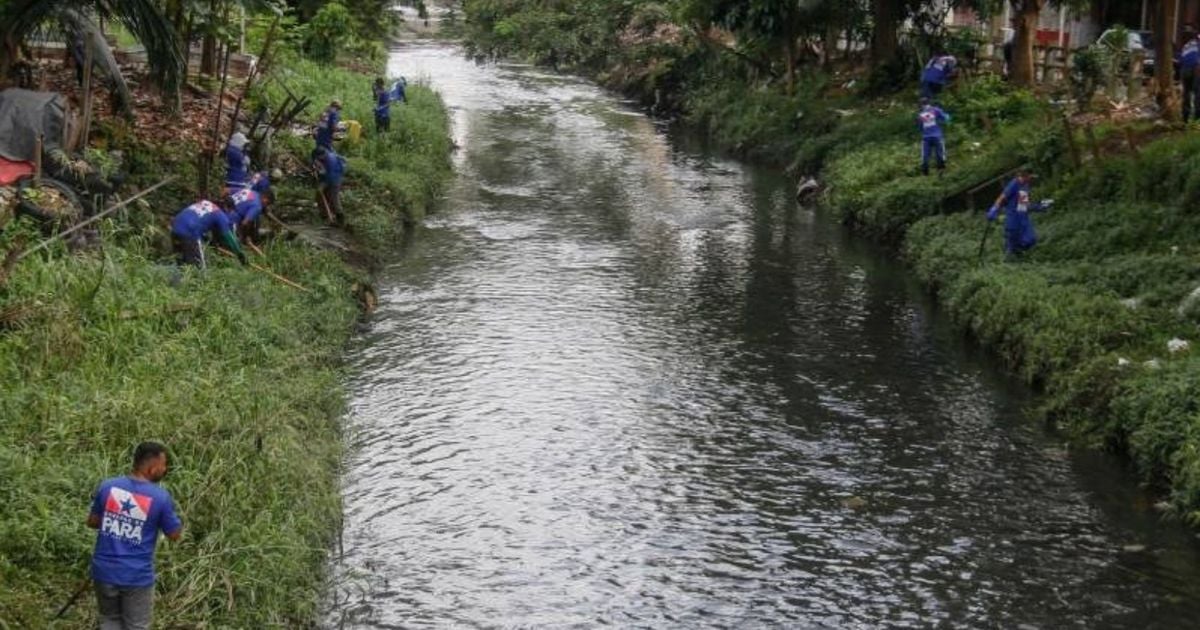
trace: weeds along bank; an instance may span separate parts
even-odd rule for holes
[[[253,261],[306,287],[306,293],[211,253],[207,272],[170,265],[167,221],[190,200],[198,150],[193,146],[148,143],[132,129],[105,122],[102,143],[126,149],[136,185],[145,187],[172,173],[178,180],[103,225],[103,248],[74,257],[57,248],[19,262],[0,292],[0,496],[9,506],[0,517],[0,628],[44,628],[85,578],[95,533],[83,525],[92,491],[101,479],[126,472],[132,447],[143,439],[158,439],[170,446],[173,468],[164,485],[174,494],[185,526],[183,542],[160,546],[156,625],[164,627],[305,627],[314,619],[326,555],[337,537],[340,515],[337,475],[343,445],[339,421],[345,404],[339,357],[360,313],[353,288],[367,273],[297,240],[273,238]],[[376,138],[369,124],[362,143],[338,145],[350,159],[343,205],[354,237],[373,255],[385,255],[404,224],[419,221],[450,174],[447,117],[436,93],[410,84],[408,106],[394,106],[391,136]],[[350,118],[370,121],[370,76],[296,61],[277,70],[293,89],[324,103],[340,97]],[[293,169],[311,150],[311,139],[281,139],[282,165],[293,172],[280,184],[278,213],[288,222],[318,221],[311,181]],[[57,627],[93,627],[95,606],[88,590]],[[27,222],[11,221],[0,234],[0,250],[42,238]],[[271,88],[255,98],[278,98]]]
[[[518,56],[597,77],[602,83],[640,98],[655,113],[672,116],[707,134],[717,147],[821,179],[823,204],[844,222],[900,251],[956,320],[1025,379],[1045,391],[1038,413],[1090,446],[1128,454],[1138,474],[1168,495],[1170,508],[1194,524],[1200,523],[1200,360],[1172,339],[1196,342],[1200,312],[1200,218],[1193,210],[1200,199],[1200,137],[1146,121],[1096,122],[1090,139],[1079,124],[1068,133],[1061,110],[992,76],[966,77],[940,100],[953,119],[946,129],[950,167],[943,178],[920,176],[915,86],[891,93],[878,87],[905,77],[834,75],[808,67],[791,88],[722,45],[717,34],[687,31],[677,16],[655,3],[625,3],[622,10],[555,12],[533,3],[499,3],[477,0],[467,4],[469,41],[477,54]],[[986,223],[983,218],[1007,172],[1026,163],[1040,174],[1033,196],[1058,200],[1053,212],[1035,217],[1042,243],[1019,263],[1005,263],[1001,255],[1002,226],[994,226],[980,256]]]

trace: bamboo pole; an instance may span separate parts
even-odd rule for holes
[[[253,262],[247,262],[248,266],[267,275],[284,284],[307,293],[313,293],[310,289]],[[228,257],[234,257],[234,254],[224,249],[217,248],[217,251],[221,254]]]
[[[260,266],[255,263],[251,262],[248,264],[253,268],[268,275],[277,280],[287,285],[310,294],[311,290],[270,270]]]

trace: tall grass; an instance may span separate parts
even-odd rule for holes
[[[183,542],[159,547],[157,627],[304,628],[314,621],[326,557],[338,531],[340,515],[337,476],[342,448],[339,420],[345,405],[339,357],[358,314],[352,288],[363,276],[338,258],[284,239],[271,240],[256,262],[306,287],[304,292],[218,256],[206,272],[163,264],[168,256],[166,222],[175,210],[189,203],[196,172],[195,147],[147,146],[127,130],[112,128],[107,135],[110,145],[126,149],[143,185],[168,173],[181,176],[174,184],[104,224],[104,249],[78,257],[54,249],[21,262],[0,291],[0,495],[6,506],[0,517],[0,628],[43,628],[85,577],[95,533],[83,527],[92,491],[101,479],[127,472],[133,445],[154,438],[170,446],[173,470],[163,484],[174,494],[185,525]],[[298,62],[286,70],[291,88],[322,101],[337,97],[346,104],[347,117],[363,120],[368,135],[360,144],[338,147],[351,158],[344,204],[350,226],[371,254],[382,254],[408,222],[420,221],[449,176],[447,118],[437,95],[422,86],[409,86],[410,105],[393,107],[392,134],[376,138],[370,119],[370,76]],[[89,593],[60,621],[61,627],[94,627],[94,607]],[[280,183],[281,197],[312,200],[313,182],[299,176]],[[0,234],[0,252],[20,239],[37,240],[32,227],[16,221]],[[284,139],[283,150],[307,159],[311,139]],[[312,207],[291,220],[317,219]]]
[[[349,229],[373,251],[385,250],[407,226],[420,222],[429,211],[450,175],[448,116],[439,95],[426,86],[410,84],[407,90],[408,104],[393,103],[391,110],[391,131],[382,135],[375,132],[371,86],[374,76],[299,60],[276,72],[293,92],[313,98],[306,123],[311,126],[332,100],[337,99],[343,103],[342,120],[357,120],[363,127],[363,138],[357,142],[346,139],[335,144],[335,149],[349,160],[342,197]],[[313,200],[314,182],[308,177],[293,177],[281,183],[281,195],[285,198],[297,198],[312,204],[311,216],[315,219],[317,211]],[[306,164],[313,145],[312,138],[289,136],[282,137],[281,148]],[[285,93],[279,82],[271,82],[254,99],[262,103],[282,103]]]
[[[1145,478],[1165,490],[1178,514],[1200,525],[1200,407],[1196,383],[1200,383],[1200,363],[1193,351],[1171,353],[1166,342],[1177,337],[1197,343],[1198,308],[1188,306],[1188,297],[1200,284],[1200,268],[1194,263],[1200,252],[1200,217],[1191,211],[1188,165],[1200,158],[1200,143],[1187,136],[1169,136],[1150,145],[1140,153],[1101,160],[1046,184],[1038,194],[1062,196],[1054,211],[1036,218],[1043,242],[1020,263],[1003,263],[998,252],[999,228],[982,261],[976,259],[983,223],[979,215],[960,214],[922,219],[908,229],[905,250],[917,273],[937,290],[954,317],[1028,379],[1045,387],[1041,412],[1086,442],[1126,453]]]
[[[127,472],[132,445],[144,439],[160,439],[171,448],[173,469],[165,484],[176,497],[187,529],[182,543],[161,548],[158,617],[163,627],[210,625],[250,627],[303,625],[312,616],[321,563],[340,516],[335,472],[341,448],[337,421],[343,405],[337,359],[357,312],[349,287],[354,277],[336,258],[278,241],[267,246],[264,264],[311,289],[308,294],[221,260],[205,274],[152,263],[153,253],[137,247],[111,247],[86,259],[51,256],[22,263],[3,292],[4,306],[29,305],[29,315],[0,330],[0,417],[0,494],[10,507],[0,514],[0,617],[15,628],[42,627],[85,575],[94,533],[82,527],[90,496],[98,480]],[[78,628],[91,623],[92,602],[86,598],[67,619]]]

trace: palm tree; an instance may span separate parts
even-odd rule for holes
[[[145,47],[151,80],[166,95],[177,96],[185,76],[186,69],[178,36],[172,25],[153,0],[98,0],[82,2],[78,0],[0,0],[0,43],[0,72],[5,73],[16,58],[21,43],[35,33],[43,30],[54,31],[70,36],[79,34],[93,51],[95,63],[112,78],[126,108],[132,104],[111,50],[95,25],[92,15],[121,24]]]

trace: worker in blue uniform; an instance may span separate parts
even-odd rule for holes
[[[922,152],[921,171],[923,175],[929,175],[929,164],[931,156],[936,156],[939,175],[943,172],[946,166],[946,154],[944,136],[942,126],[950,121],[950,116],[940,108],[932,104],[928,98],[922,98],[920,109],[917,115],[917,122],[922,135]]]
[[[330,105],[323,113],[317,126],[315,137],[317,147],[323,147],[327,149],[332,149],[333,145],[334,135],[338,127],[340,120],[341,104],[339,100],[333,100]]]
[[[248,152],[248,139],[242,132],[236,132],[231,136],[225,149],[226,169],[225,187],[230,192],[249,187],[251,178],[250,167],[250,158]]]
[[[312,166],[319,179],[319,186],[317,196],[318,204],[332,221],[339,225],[344,224],[344,217],[340,202],[340,191],[345,171],[345,160],[333,150],[318,146]]]
[[[928,62],[922,72],[920,96],[931,99],[936,98],[954,76],[957,70],[957,59],[951,55],[939,51]]]
[[[171,231],[173,244],[179,264],[191,264],[204,268],[206,264],[203,249],[203,238],[208,234],[222,242],[228,250],[234,253],[244,265],[248,262],[234,234],[232,224],[225,212],[208,200],[200,200],[177,213],[172,222]]]
[[[1023,167],[1005,187],[987,213],[988,222],[996,220],[1002,210],[1005,215],[1005,232],[1004,249],[1007,256],[1013,258],[1033,248],[1038,241],[1030,213],[1047,211],[1055,202],[1051,199],[1035,203],[1031,202],[1030,192],[1033,175],[1029,169]]]
[[[255,244],[259,242],[260,221],[264,207],[262,195],[251,188],[236,191],[225,198],[224,206],[231,220],[241,241],[246,243]]]
[[[1200,114],[1200,104],[1196,101],[1200,100],[1200,82],[1197,77],[1200,73],[1200,36],[1193,35],[1187,39],[1180,52],[1178,59],[1178,65],[1182,89],[1182,118],[1185,123]]]
[[[389,91],[381,89],[383,85],[383,78],[377,79],[377,89],[375,93],[376,102],[374,111],[377,133],[383,133],[390,130],[390,106],[392,99],[392,95]]]

